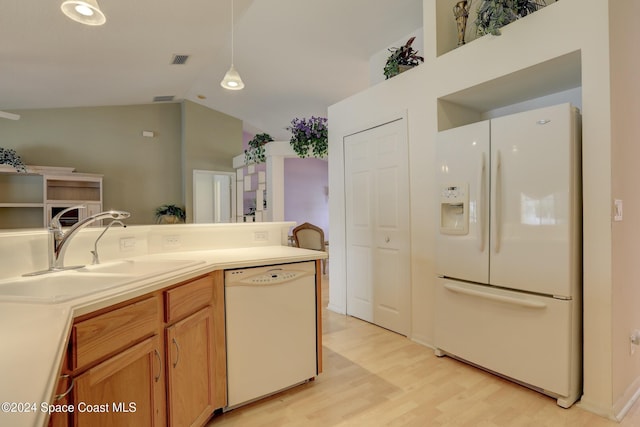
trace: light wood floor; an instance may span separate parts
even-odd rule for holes
[[[323,323],[324,371],[316,380],[251,404],[214,417],[207,427],[240,426],[244,427],[351,426],[528,426],[623,427],[640,426],[640,402],[636,404],[621,423],[613,422],[583,410],[575,405],[569,409],[559,408],[553,399],[447,357],[437,358],[432,350],[396,334],[357,319],[330,312],[325,309]]]

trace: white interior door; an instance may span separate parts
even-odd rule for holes
[[[410,270],[408,144],[405,119],[400,119],[348,136],[344,138],[346,199],[347,314],[363,319],[404,335],[409,334],[410,318]]]
[[[235,181],[235,173],[200,170],[194,170],[193,175],[193,219],[194,223],[230,223],[235,216],[235,189],[234,185]]]

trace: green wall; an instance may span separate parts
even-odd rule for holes
[[[104,209],[122,209],[132,212],[129,224],[147,224],[155,222],[154,211],[157,206],[167,203],[185,204],[189,213],[191,204],[191,172],[188,168],[232,170],[232,157],[242,152],[242,121],[190,102],[185,100],[184,104],[171,103],[124,106],[42,109],[15,111],[22,116],[18,121],[0,120],[0,147],[15,149],[27,165],[75,167],[77,172],[104,174]],[[155,132],[153,138],[141,136],[143,130]],[[183,189],[188,189],[188,196]]]
[[[189,101],[184,101],[182,105],[182,143],[183,155],[184,201],[186,206],[192,206],[193,184],[193,169],[233,172],[232,159],[243,152],[242,145],[242,121],[230,116]],[[191,209],[187,209],[187,222],[192,222],[192,214]]]

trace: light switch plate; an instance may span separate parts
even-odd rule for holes
[[[615,199],[617,200],[614,200],[614,221],[622,221],[623,219],[623,201],[619,199]]]

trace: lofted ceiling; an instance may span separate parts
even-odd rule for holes
[[[369,58],[422,26],[422,0],[235,0],[235,66],[247,86],[241,91],[227,91],[219,85],[231,62],[231,0],[97,0],[107,19],[106,25],[98,27],[85,26],[70,20],[59,11],[62,0],[0,0],[0,111],[42,108],[144,104],[151,103],[156,96],[173,96],[175,101],[186,99],[241,119],[249,132],[268,132],[277,139],[287,139],[289,134],[285,130],[292,118],[326,114],[328,106],[369,86]],[[175,54],[190,55],[185,65],[171,65]]]

